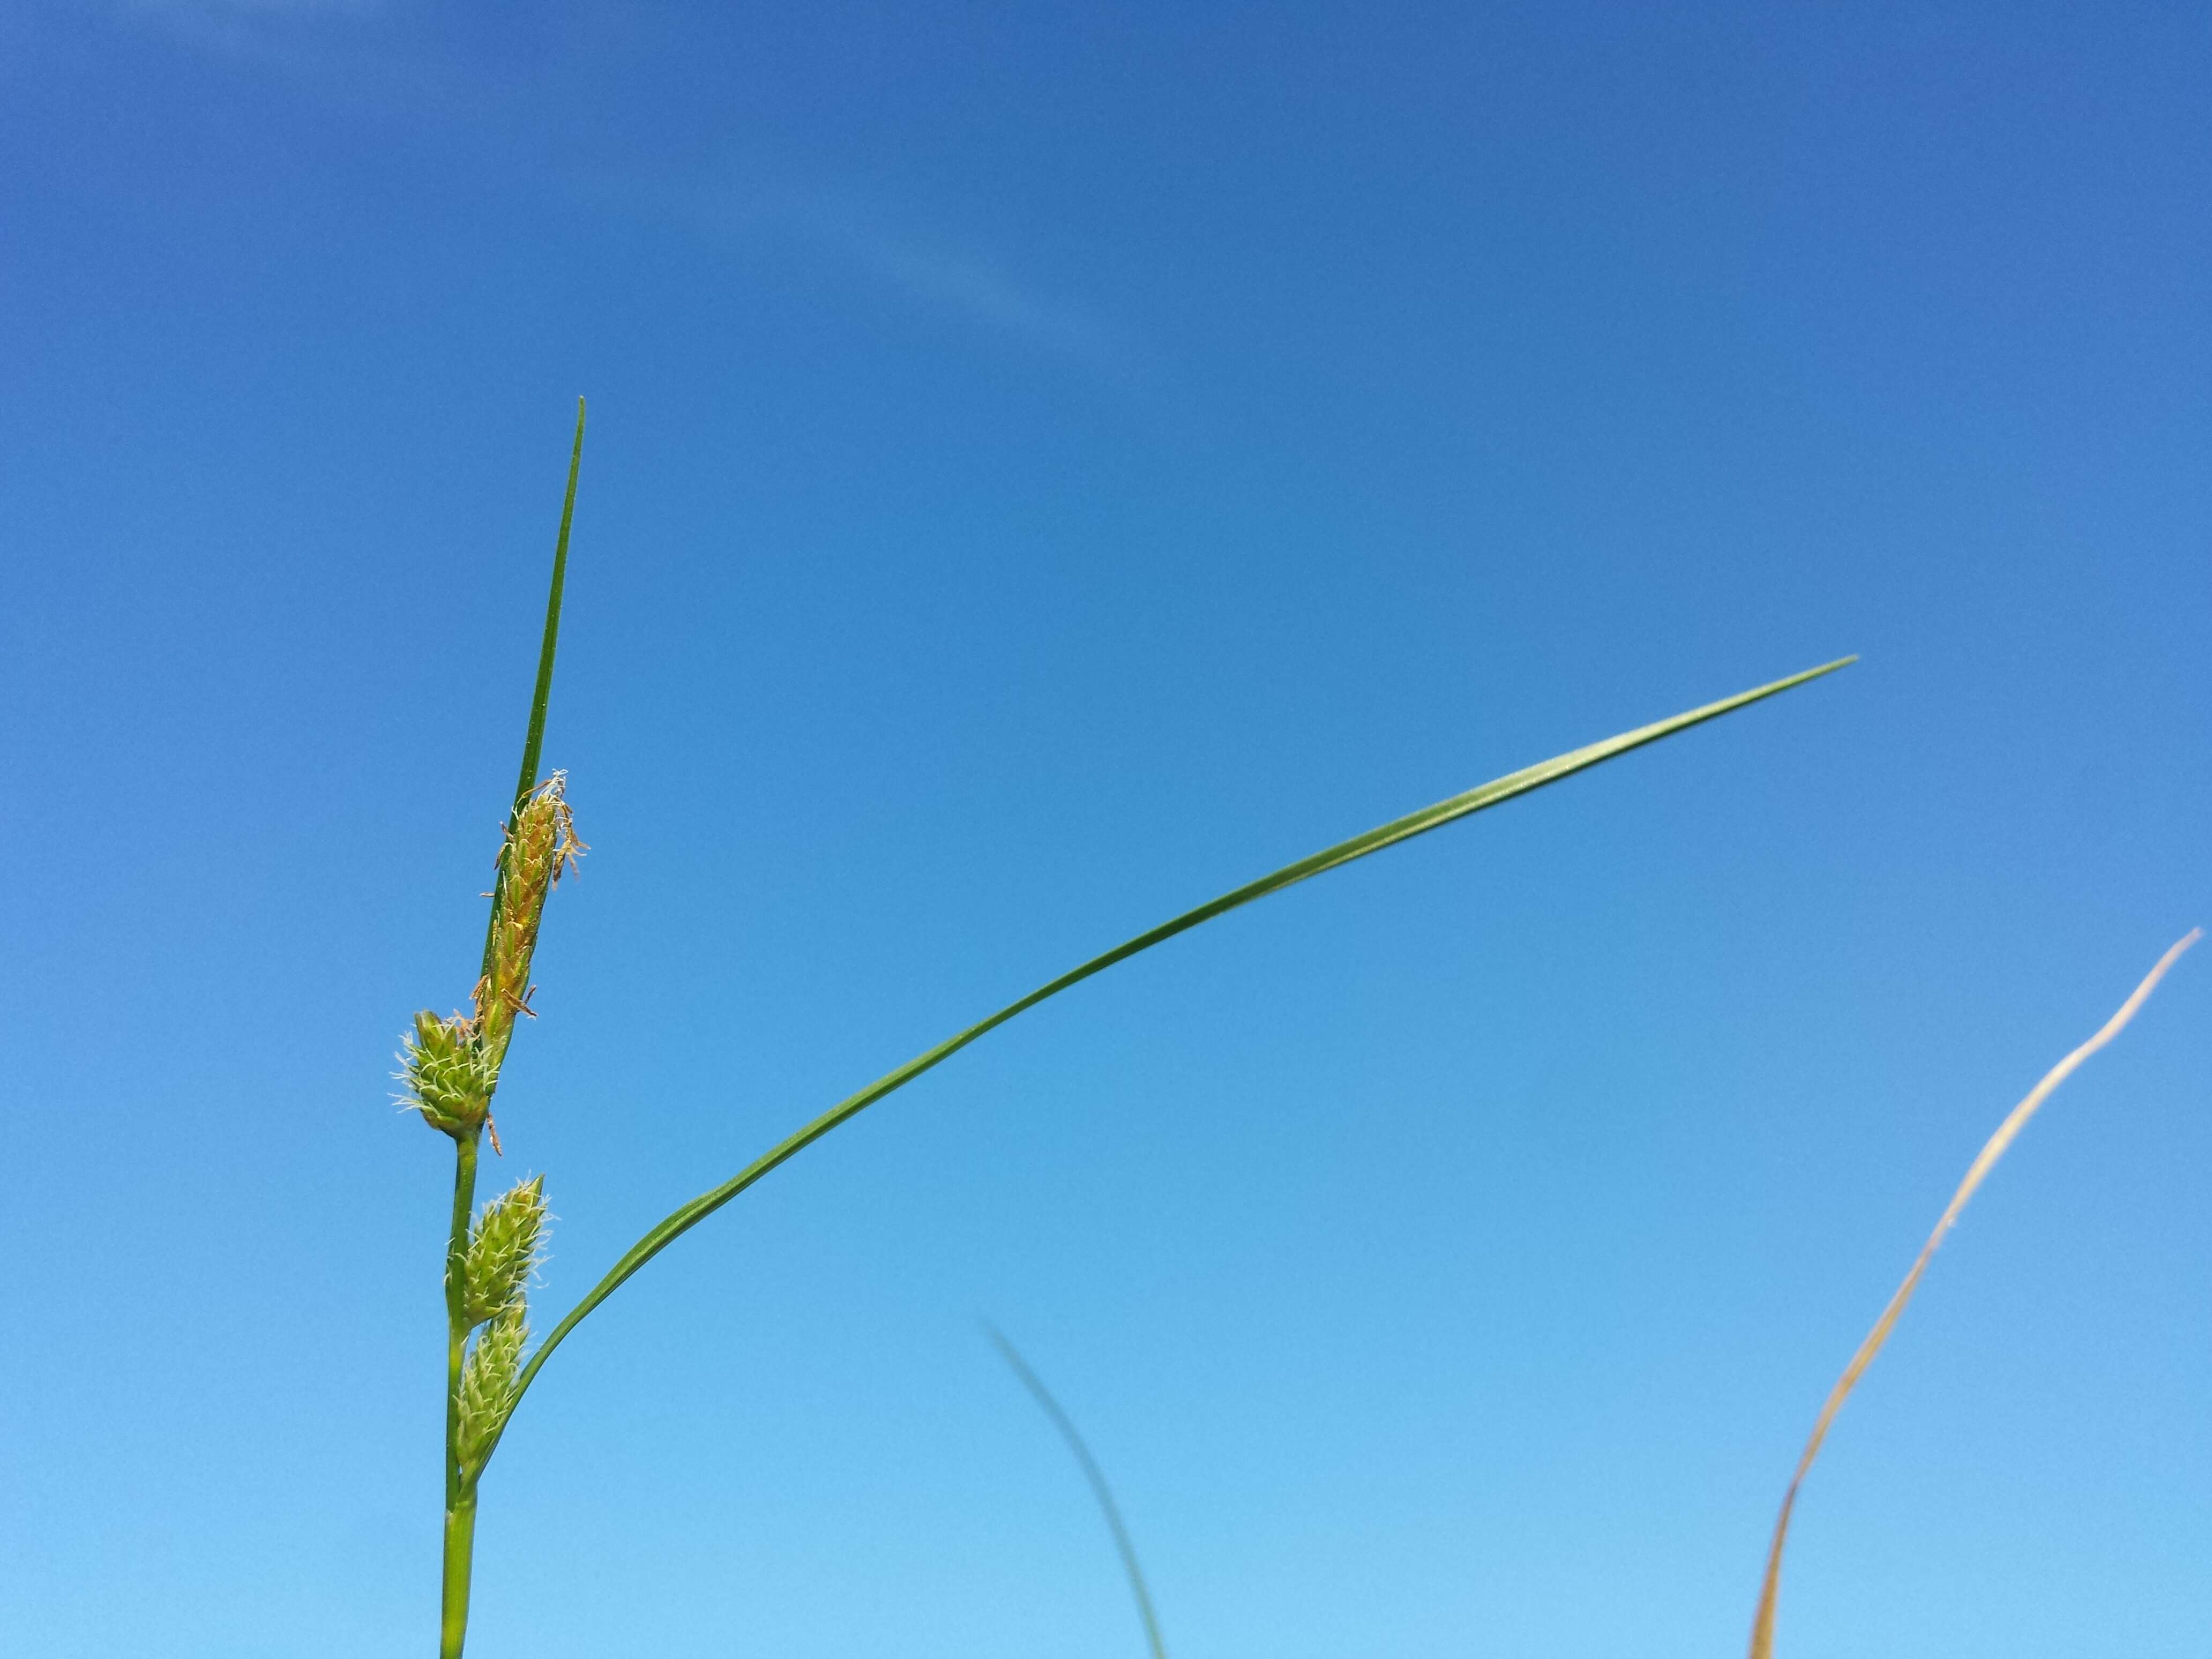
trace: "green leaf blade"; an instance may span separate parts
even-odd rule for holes
[[[1538,763],[1384,823],[1232,890],[1103,952],[903,1063],[799,1128],[727,1181],[672,1212],[638,1240],[552,1331],[519,1376],[514,1397],[519,1401],[546,1360],[570,1331],[660,1251],[799,1152],[995,1029],[1060,993],[1116,964],[1207,921],[1304,881],[1838,671],[1858,659],[1848,656]]]
[[[548,593],[547,608],[518,784],[510,809],[509,823],[520,815],[537,784],[556,660],[565,587],[565,574],[586,426],[586,400],[580,396],[575,429]],[[500,893],[506,881],[507,855],[503,847],[495,877],[480,976],[492,972],[494,942],[501,907]]]
[[[571,458],[558,531],[539,657],[525,745],[514,803],[517,811],[538,784],[544,731],[548,713],[565,587],[565,574],[586,426],[586,402],[580,397]]]
[[[1105,1474],[1068,1413],[1042,1380],[1008,1338],[987,1321],[983,1329],[1024,1388],[1039,1405],[1074,1457],[1107,1525],[1144,1627],[1151,1659],[1168,1659],[1159,1623],[1130,1534]]]

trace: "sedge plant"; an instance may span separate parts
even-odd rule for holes
[[[518,1018],[531,1017],[531,964],[548,899],[560,876],[584,852],[566,799],[564,774],[540,775],[541,750],[550,694],[585,422],[580,399],[522,758],[496,866],[484,950],[468,1011],[441,1017],[417,1013],[401,1054],[404,1103],[455,1146],[454,1185],[445,1269],[446,1382],[443,1557],[439,1659],[459,1659],[466,1634],[479,1486],[515,1408],[561,1344],[604,1302],[670,1244],[805,1148],[1009,1020],[1101,972],[1209,921],[1293,885],[1830,673],[1856,659],[1847,656],[1523,768],[1387,823],[1236,888],[1112,947],[931,1047],[807,1121],[719,1186],[679,1206],[641,1236],[532,1351],[527,1300],[534,1268],[543,1252],[547,1215],[541,1178],[523,1182],[478,1209],[475,1198],[480,1144],[500,1146],[491,1106]]]

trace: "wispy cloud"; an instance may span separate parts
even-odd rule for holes
[[[1008,264],[971,244],[916,227],[910,213],[896,211],[848,190],[757,184],[673,187],[600,179],[588,191],[603,203],[678,219],[712,237],[799,250],[895,290],[923,310],[977,327],[999,338],[1080,367],[1098,377],[1126,386],[1149,377],[1149,354],[1134,337],[1084,305],[1016,274]]]
[[[332,23],[357,21],[375,17],[388,10],[387,0],[116,0],[112,9],[123,15],[198,41],[222,41],[246,34],[301,30]]]
[[[1026,285],[975,251],[895,232],[884,223],[871,223],[848,209],[817,203],[796,222],[851,258],[856,264],[927,305],[945,308],[996,331],[1098,368],[1124,373],[1133,363],[1131,344],[1090,312]]]
[[[179,47],[213,58],[270,72],[324,100],[342,105],[410,104],[446,96],[450,75],[410,36],[410,0],[108,0],[106,14],[126,26],[162,36]]]
[[[125,9],[135,13],[191,19],[216,20],[244,17],[272,18],[320,18],[366,15],[386,9],[382,0],[129,0]]]
[[[901,295],[922,313],[962,323],[997,340],[1062,362],[1125,390],[1157,379],[1153,354],[1131,332],[969,235],[950,234],[905,204],[784,169],[737,165],[701,179],[659,181],[632,175],[568,176],[570,190],[597,207],[683,224],[713,240],[797,255],[851,274]],[[272,71],[325,101],[460,119],[483,129],[530,118],[529,100],[503,96],[496,77],[460,61],[434,26],[439,13],[419,0],[106,0],[109,15],[164,34],[191,50]],[[560,13],[574,0],[544,0],[544,13]]]

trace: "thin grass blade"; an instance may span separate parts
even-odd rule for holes
[[[2044,1102],[2084,1060],[2110,1042],[2132,1019],[2172,965],[2203,935],[2194,929],[2168,949],[2116,1013],[2098,1031],[2056,1065],[2014,1108],[1981,1149],[1908,1273],[1827,1396],[1793,1474],[1772,1536],[1749,1648],[1750,1659],[1771,1659],[1774,1626],[1784,1553],[1796,1498],[1839,1410],[1888,1339],[1943,1239],[1989,1173]]]
[[[1143,1623],[1152,1659],[1167,1659],[1156,1613],[1129,1534],[1105,1476],[1068,1414],[1007,1337],[988,1322],[983,1328],[1012,1371],[1050,1419],[1079,1463],[1108,1525]]]
[[[565,581],[565,574],[586,426],[586,402],[580,396],[571,459],[558,531],[541,647],[525,746],[514,803],[518,808],[536,787],[556,653]]]
[[[517,787],[510,809],[510,823],[536,787],[555,665],[565,584],[565,574],[586,425],[586,402],[580,396],[575,430],[548,594],[547,609]],[[506,857],[503,850],[494,883],[493,903],[480,975],[490,975],[499,907],[498,893],[506,878]]]
[[[657,1254],[769,1173],[838,1127],[1008,1021],[1100,972],[1211,920],[1301,882],[1828,674],[1857,660],[1846,657],[1561,755],[1477,787],[1316,853],[1191,909],[1087,961],[896,1067],[795,1131],[726,1182],[672,1212],[640,1239],[551,1332],[517,1381],[517,1400],[568,1333]]]

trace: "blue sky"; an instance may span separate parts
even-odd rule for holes
[[[590,858],[549,916],[538,1005],[500,1095],[505,1176],[542,1171],[557,1217],[541,1325],[653,1220],[858,1084],[1095,950],[1265,869],[1516,765],[1851,651],[1850,671],[1235,915],[1041,1009],[811,1151],[653,1266],[548,1366],[487,1479],[471,1656],[1133,1656],[1141,1637],[1078,1473],[976,1328],[997,1321],[1057,1389],[1118,1486],[1177,1658],[1740,1651],[1773,1510],[1817,1405],[1985,1134],[2186,927],[2209,917],[2212,21],[2202,6],[437,6],[417,0],[33,0],[0,14],[0,1008],[9,1052],[0,1178],[0,1621],[23,1653],[340,1659],[427,1649],[434,1610],[446,1144],[392,1108],[391,1054],[412,1010],[464,1000],[515,750],[575,395],[592,409],[548,762],[567,768]],[[2133,1030],[2061,1093],[1986,1188],[1833,1437],[1802,1504],[1781,1621],[1787,1656],[2199,1655],[2212,1614],[2212,958],[2185,960]]]

